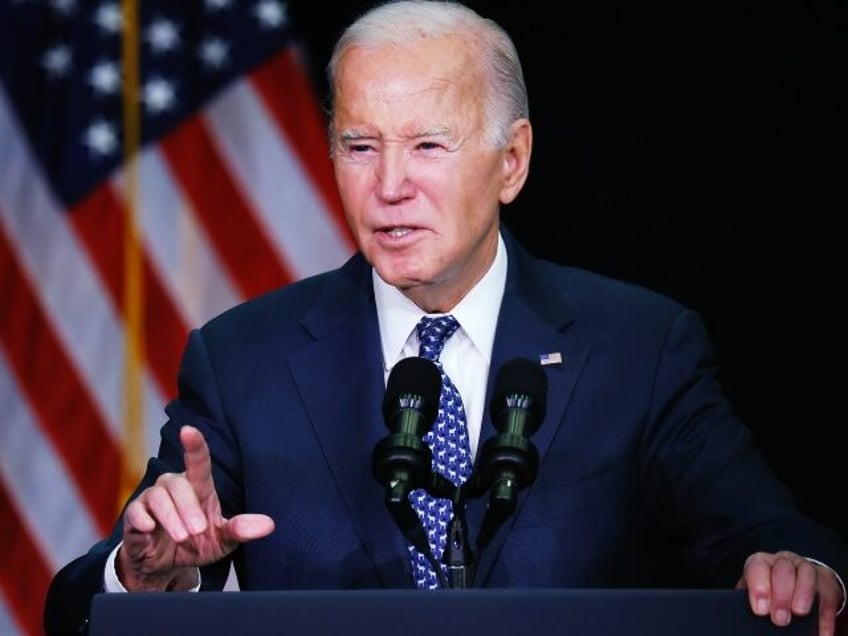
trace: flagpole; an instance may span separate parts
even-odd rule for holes
[[[122,0],[122,64],[123,82],[122,97],[126,195],[125,199],[126,219],[124,237],[124,285],[125,351],[124,366],[125,396],[121,482],[118,506],[130,495],[141,473],[144,453],[142,384],[144,363],[144,297],[143,254],[139,218],[139,174],[138,165],[141,135],[140,122],[138,0]]]

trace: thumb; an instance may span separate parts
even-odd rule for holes
[[[275,524],[272,518],[263,514],[241,514],[230,518],[227,524],[227,529],[230,540],[242,543],[265,537],[271,534],[274,530]]]

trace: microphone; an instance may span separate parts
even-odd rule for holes
[[[489,500],[477,543],[480,548],[485,547],[494,536],[500,526],[515,509],[518,492],[531,484],[536,478],[539,460],[538,451],[528,438],[538,430],[544,417],[547,394],[547,377],[538,362],[524,358],[516,358],[508,361],[502,366],[497,375],[492,399],[490,403],[490,412],[497,434],[484,443],[481,453],[481,479],[484,487],[491,487]]]
[[[435,564],[426,533],[409,500],[409,493],[414,489],[426,487],[431,471],[432,453],[430,448],[422,438],[430,429],[437,416],[441,385],[440,371],[434,362],[420,357],[409,357],[399,361],[390,372],[383,404],[383,414],[390,433],[377,444],[373,452],[372,470],[376,480],[386,486],[385,502],[398,527],[415,548]],[[442,569],[436,564],[434,568],[439,576]]]

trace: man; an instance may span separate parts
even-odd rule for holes
[[[437,355],[442,391],[457,391],[463,407],[451,412],[464,424],[427,433],[434,468],[441,472],[439,443],[461,448],[478,463],[497,431],[485,424],[494,376],[512,358],[538,360],[548,388],[543,422],[532,438],[539,457],[532,484],[518,495],[514,511],[475,558],[474,584],[486,587],[620,587],[667,584],[746,587],[753,611],[781,626],[810,611],[817,596],[820,635],[833,634],[848,571],[848,549],[833,532],[798,514],[789,495],[751,446],[748,430],[735,418],[714,377],[709,344],[699,317],[679,304],[644,289],[532,258],[500,224],[500,208],[516,199],[527,178],[533,139],[522,72],[511,40],[499,27],[458,4],[401,1],[374,8],[343,33],[328,67],[334,100],[330,143],[338,187],[360,252],[340,269],[297,283],[230,310],[191,334],[184,356],[179,397],[168,406],[161,447],[112,536],[57,573],[46,602],[45,621],[49,634],[76,628],[85,618],[90,598],[96,591],[221,589],[232,559],[242,589],[438,587],[447,581],[436,562],[442,555],[445,533],[428,535],[429,546],[411,547],[384,505],[384,486],[372,473],[372,453],[387,433],[381,407],[388,379],[399,360],[424,354],[429,336],[416,328],[424,316],[451,321],[450,335]],[[482,497],[466,501],[469,534],[478,533],[487,508]],[[436,511],[441,501],[417,488],[410,499],[429,534],[431,518],[417,507],[421,501]],[[462,453],[448,460],[454,487],[471,479]],[[436,419],[441,427],[451,410],[446,405]]]

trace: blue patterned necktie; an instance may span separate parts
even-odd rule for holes
[[[442,385],[438,414],[432,429],[423,438],[432,450],[432,468],[456,485],[463,483],[471,472],[471,454],[464,407],[458,391],[445,372],[439,359],[446,340],[460,327],[452,315],[435,317],[424,316],[417,325],[417,329],[420,343],[419,356],[434,361],[441,371]],[[450,499],[435,498],[423,489],[416,489],[410,495],[410,499],[428,535],[431,550],[436,559],[440,562],[446,543],[447,529],[454,513]],[[417,587],[421,589],[435,589],[439,587],[438,578],[423,554],[410,545],[413,578]]]

